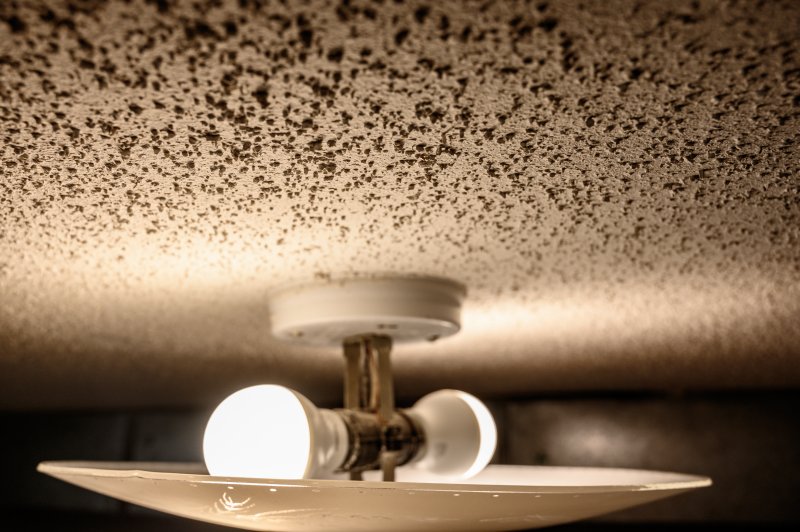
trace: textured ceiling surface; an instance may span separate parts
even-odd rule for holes
[[[389,273],[445,275],[469,287],[462,333],[448,340],[396,349],[397,390],[406,399],[445,385],[491,396],[508,396],[554,390],[727,388],[800,385],[800,7],[797,1],[427,2],[377,1],[13,2],[0,2],[0,407],[203,404],[243,384],[272,381],[289,384],[322,401],[338,398],[341,362],[336,350],[307,350],[270,339],[266,293],[284,283]]]

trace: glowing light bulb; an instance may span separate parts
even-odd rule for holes
[[[203,449],[206,466],[211,475],[220,476],[291,479],[306,478],[331,472],[339,466],[347,449],[347,431],[343,421],[334,412],[318,409],[304,396],[285,387],[273,385],[260,385],[243,389],[226,398],[215,410],[209,420],[204,434]]]
[[[205,463],[210,474],[216,476],[282,479],[325,478],[339,470],[380,469],[380,455],[382,447],[398,445],[406,451],[398,465],[415,469],[432,480],[465,479],[479,473],[491,460],[497,441],[496,426],[489,410],[475,396],[456,390],[442,390],[423,397],[409,410],[395,414],[389,423],[396,423],[387,430],[374,412],[317,409],[307,398],[295,391],[277,385],[261,385],[240,390],[224,400],[213,413],[206,427],[203,444]],[[386,441],[376,434],[401,439]]]

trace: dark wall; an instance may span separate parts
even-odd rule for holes
[[[800,522],[800,508],[797,504],[800,485],[800,399],[799,394],[739,395],[673,398],[547,400],[508,403],[506,407],[506,441],[503,458],[508,463],[617,467],[670,470],[710,476],[714,483],[712,487],[605,517],[616,522],[672,522],[677,521],[751,523]]]

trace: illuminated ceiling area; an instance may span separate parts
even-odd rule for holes
[[[396,393],[407,400],[441,387],[457,387],[488,398],[571,391],[772,388],[800,386],[800,3],[792,0],[763,2],[397,2],[121,2],[9,1],[0,3],[0,408],[210,405],[245,384],[271,382],[289,385],[320,402],[339,400],[342,362],[338,350],[313,350],[280,343],[270,337],[266,294],[287,283],[390,273],[447,276],[468,286],[463,331],[449,340],[395,349]]]

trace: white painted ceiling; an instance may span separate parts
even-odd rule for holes
[[[456,337],[427,345],[399,347],[394,355],[398,393],[407,400],[438,387],[457,387],[490,397],[587,390],[664,390],[800,386],[800,3],[795,1],[431,2],[121,2],[0,2],[0,408],[107,407],[209,404],[239,386],[257,382],[288,383],[321,402],[338,399],[341,362],[337,351],[301,349],[270,339],[266,293],[280,284],[386,273],[444,275],[468,285],[463,331]]]

